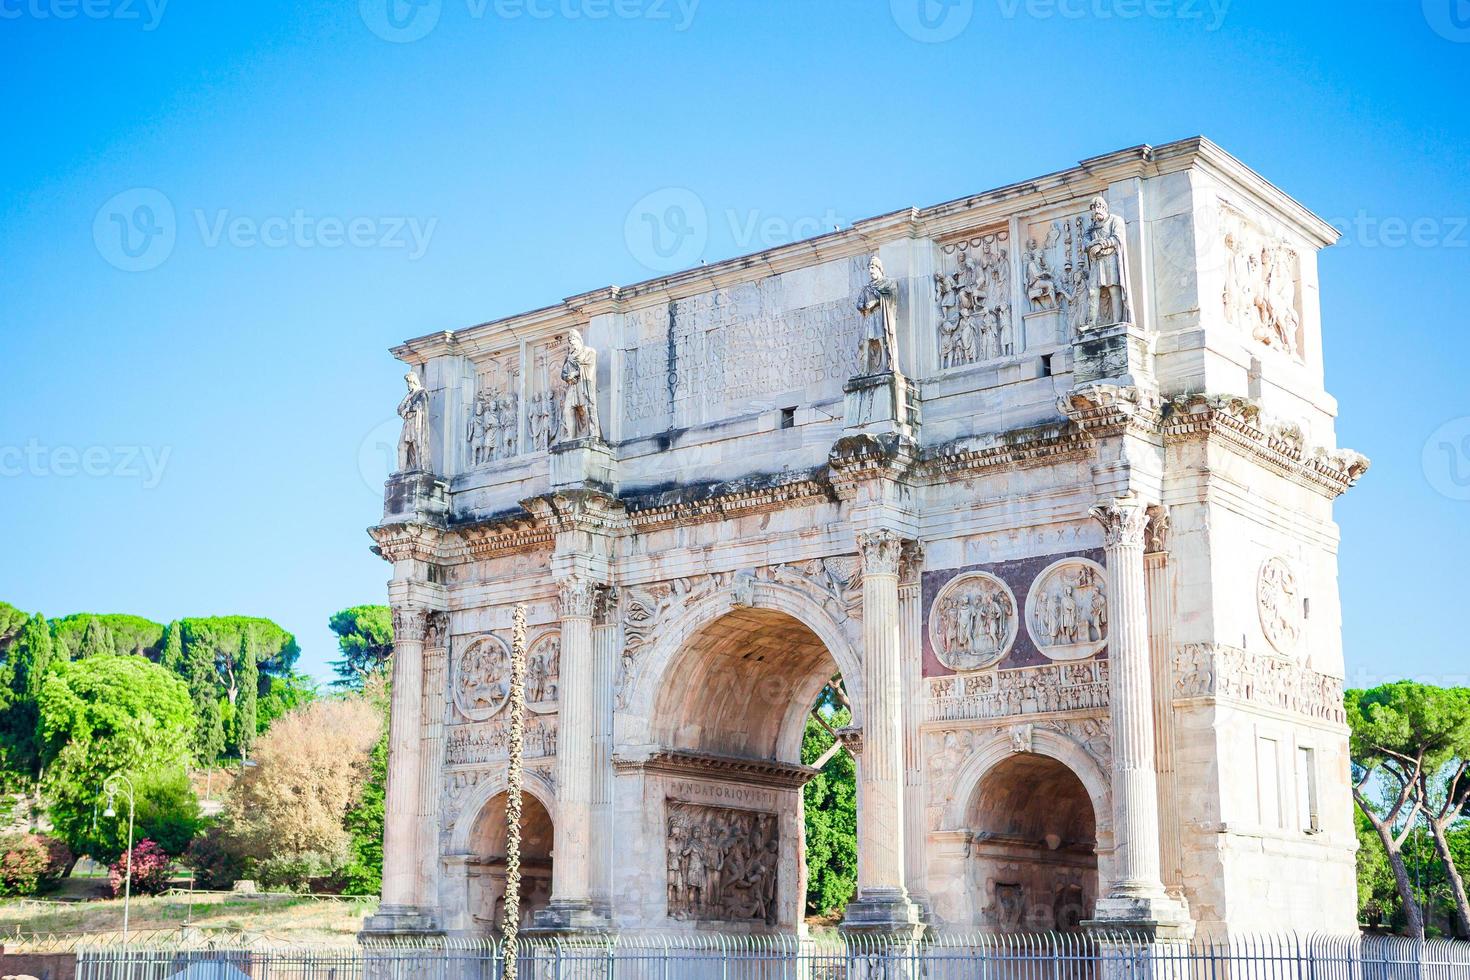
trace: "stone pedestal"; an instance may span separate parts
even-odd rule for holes
[[[846,432],[877,435],[895,433],[917,441],[920,423],[919,394],[916,385],[900,373],[886,372],[879,374],[853,377],[844,386],[845,400],[844,407]]]
[[[553,489],[576,488],[594,489],[609,493],[616,493],[616,480],[613,457],[610,448],[599,439],[582,439],[557,443],[549,450],[550,464],[550,484]]]
[[[1150,337],[1132,323],[1118,323],[1109,325],[1085,328],[1073,344],[1074,385],[1092,382],[1103,382],[1119,385],[1153,389],[1153,346]]]
[[[1144,544],[1148,515],[1142,502],[1132,497],[1121,497],[1095,505],[1091,513],[1104,527],[1108,582],[1110,706],[1113,724],[1113,794],[1116,878],[1105,897],[1099,900],[1091,928],[1112,932],[1142,933],[1163,939],[1189,936],[1193,925],[1183,904],[1167,896],[1160,875],[1160,833],[1156,765],[1152,667],[1150,659]]]
[[[384,509],[382,524],[413,523],[443,524],[449,512],[449,497],[448,484],[425,471],[411,471],[392,474],[385,485]]]
[[[922,930],[919,907],[910,900],[904,882],[905,838],[903,795],[903,691],[901,659],[898,576],[904,541],[896,532],[879,529],[860,533],[858,543],[863,563],[864,704],[862,750],[858,763],[858,895],[847,907],[841,927],[844,931],[916,937]]]

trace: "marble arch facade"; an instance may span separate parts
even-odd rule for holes
[[[1182,934],[1194,929],[1352,929],[1353,856],[1332,502],[1366,471],[1366,459],[1335,444],[1336,404],[1324,388],[1315,255],[1336,238],[1330,227],[1205,139],[1108,153],[1056,174],[928,208],[899,211],[805,242],[627,287],[581,294],[548,309],[409,341],[393,351],[411,370],[399,459],[373,539],[390,565],[396,644],[383,905],[367,933],[489,930],[463,883],[475,824],[504,783],[506,646],[514,604],[526,604],[532,641],[526,740],[527,784],[554,824],[551,899],[536,921],[544,930],[795,930],[801,921],[800,723],[827,670],[841,671],[854,702],[854,724],[842,737],[859,766],[859,890],[844,925],[878,932],[996,925],[1015,904],[1050,910],[1085,894],[1089,922]],[[1064,801],[1069,823],[1047,831],[1033,811],[1038,787]],[[1014,882],[983,872],[986,860],[1021,867]]]

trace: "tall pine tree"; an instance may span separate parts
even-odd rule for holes
[[[239,688],[236,705],[236,743],[242,761],[248,759],[257,733],[257,701],[259,693],[259,667],[253,632],[247,629],[242,635],[238,670]]]
[[[166,626],[162,650],[159,659],[161,665],[181,676],[185,675],[184,652],[181,624],[175,619]]]
[[[9,679],[8,705],[2,723],[6,768],[33,779],[39,775],[41,747],[38,725],[39,716],[37,702],[41,688],[58,661],[62,659],[52,639],[49,626],[44,615],[38,613],[28,619],[8,651]]]
[[[225,747],[225,734],[221,709],[219,702],[214,650],[204,643],[192,643],[184,647],[182,672],[194,706],[197,727],[196,731],[195,754],[199,764],[207,766],[215,764]]]
[[[92,616],[87,622],[79,644],[75,659],[81,660],[92,656],[117,653],[112,635],[103,626],[97,616]]]

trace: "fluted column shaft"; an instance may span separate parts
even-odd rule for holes
[[[389,753],[384,822],[382,905],[386,908],[410,908],[416,904],[419,860],[419,794],[421,762],[424,631],[428,613],[424,609],[400,608],[393,609],[394,645],[390,715]]]
[[[919,567],[922,563],[922,550],[914,546],[908,550],[906,561],[901,562],[898,591],[900,626],[900,653],[903,676],[903,694],[902,698],[904,751],[904,805],[905,855],[904,883],[911,896],[918,900],[927,893],[924,861],[923,758],[919,721],[919,706],[922,702],[922,665],[920,656],[922,623],[921,590]]]
[[[859,899],[871,891],[904,893],[904,849],[902,687],[898,576],[902,540],[893,532],[882,530],[862,533],[858,538],[863,560],[864,698],[863,744],[859,766],[861,793],[858,817],[859,856],[858,869]]]
[[[557,816],[554,831],[552,903],[559,906],[590,907],[590,844],[592,785],[592,752],[595,706],[593,686],[594,673],[593,620],[597,584],[585,578],[573,577],[560,581],[561,629],[560,698],[556,756]]]
[[[444,755],[444,714],[445,710],[447,643],[447,613],[430,613],[423,646],[422,695],[422,733],[418,790],[418,854],[419,862],[417,904],[422,908],[436,907],[439,902],[439,865],[437,832],[439,817],[439,798],[438,789]]]
[[[1117,877],[1109,896],[1116,898],[1150,898],[1162,896],[1157,774],[1155,767],[1155,735],[1144,546],[1147,515],[1142,503],[1131,498],[1121,498],[1095,506],[1091,513],[1104,527],[1108,582],[1110,694],[1113,729],[1113,803]]]

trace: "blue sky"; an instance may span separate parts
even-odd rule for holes
[[[404,338],[544,305],[585,289],[648,278],[659,259],[625,229],[640,199],[681,193],[709,216],[700,257],[718,260],[904,206],[929,204],[1055,170],[1107,150],[1204,133],[1349,234],[1321,259],[1328,384],[1341,403],[1340,440],[1375,459],[1370,477],[1340,501],[1341,577],[1350,683],[1408,675],[1448,682],[1467,680],[1463,561],[1470,542],[1470,393],[1465,377],[1470,229],[1470,2],[1458,0],[822,0],[251,0],[0,0],[0,67],[7,95],[0,172],[0,301],[7,372],[0,390],[0,511],[5,515],[0,597],[32,611],[130,611],[158,618],[235,612],[271,616],[299,635],[305,668],[324,678],[335,652],[325,620],[338,607],[381,598],[389,569],[367,550],[402,371],[385,350]]]

